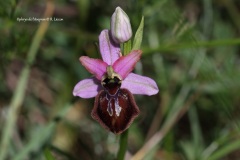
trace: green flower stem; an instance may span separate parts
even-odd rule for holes
[[[16,90],[15,91],[10,103],[7,117],[5,125],[3,129],[3,131],[0,146],[0,160],[4,160],[6,158],[11,138],[12,135],[14,130],[19,110],[21,105],[22,105],[25,94],[24,94],[26,89],[29,75],[31,66],[33,63],[40,44],[47,30],[49,23],[48,21],[42,21],[34,37],[28,53],[27,56],[27,63],[24,67],[20,75]],[[53,14],[54,6],[53,4],[50,0],[47,4],[46,12],[45,13],[45,17],[49,17]]]
[[[128,135],[128,129],[120,135],[119,148],[117,156],[117,160],[124,160],[125,153],[127,149]],[[123,46],[123,55],[126,55],[131,52],[131,38],[130,40],[124,43]]]
[[[120,144],[117,156],[117,160],[124,160],[126,149],[127,151],[128,137],[128,129],[120,135],[120,143],[119,141]]]
[[[131,39],[129,40],[123,44],[123,55],[126,55],[130,53],[131,51]]]

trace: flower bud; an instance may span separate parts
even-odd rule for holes
[[[132,31],[130,21],[128,15],[119,7],[117,7],[111,18],[111,31],[112,39],[117,43],[123,43],[129,40],[132,36]]]

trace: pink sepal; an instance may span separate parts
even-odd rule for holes
[[[107,63],[108,65],[112,65],[121,55],[120,50],[120,45],[115,43],[112,39],[110,35],[110,31],[105,29],[105,30],[102,31],[99,36],[99,43],[100,51],[103,61]]]
[[[155,81],[150,78],[143,76],[132,73],[130,73],[122,82],[121,88],[125,88],[127,89],[133,94],[150,95],[148,96],[152,95],[157,94],[159,91],[158,87]]]
[[[82,98],[91,98],[96,96],[101,89],[101,85],[100,85],[98,80],[95,78],[90,78],[82,80],[76,84],[74,88],[73,93],[74,96],[78,96]]]

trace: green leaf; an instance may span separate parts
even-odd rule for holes
[[[140,49],[142,41],[143,34],[144,22],[144,17],[142,17],[142,19],[138,28],[135,35],[133,43],[133,46],[132,50],[135,50]]]
[[[24,148],[17,153],[16,154],[13,160],[21,160],[26,159],[27,156],[32,152],[38,152],[44,144],[50,143],[49,142],[54,131],[58,121],[53,119],[50,123],[45,126],[39,127],[39,129],[34,132],[29,141],[24,147]],[[72,105],[66,105],[66,106],[62,108],[59,112],[56,117],[60,118],[61,119],[67,112],[71,106]]]
[[[190,124],[192,135],[193,140],[192,141],[193,146],[192,147],[194,158],[192,159],[197,159],[201,157],[201,153],[202,153],[204,148],[202,132],[201,127],[199,121],[197,110],[195,106],[191,106],[188,113]]]
[[[33,134],[28,144],[19,152],[15,154],[14,160],[22,160],[26,158],[29,154],[29,153],[33,152],[37,152],[41,147],[42,146],[48,142],[49,142],[51,135],[52,135],[56,125],[56,123],[52,122],[45,127],[41,127],[36,131]]]
[[[44,152],[45,158],[47,160],[55,160],[55,159],[51,153],[49,149],[50,148],[46,148]]]
[[[236,141],[233,141],[225,145],[211,155],[208,159],[209,160],[216,160],[220,159],[234,151],[239,150],[240,148],[240,141],[238,140],[234,140]]]

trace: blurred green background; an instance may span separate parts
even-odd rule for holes
[[[135,33],[143,15],[145,19],[143,40],[142,45],[143,55],[135,70],[136,73],[150,77],[156,81],[160,90],[159,94],[150,97],[136,95],[135,99],[141,111],[140,115],[130,127],[126,159],[137,159],[135,153],[142,153],[145,160],[240,160],[240,37],[240,0],[135,0],[122,1],[110,0],[68,0],[48,1],[12,0],[6,1],[0,0],[0,129],[0,157],[4,155],[6,160],[54,160],[115,160],[119,145],[119,137],[105,130],[96,122],[92,119],[90,114],[93,107],[94,99],[81,99],[72,95],[73,88],[78,81],[91,76],[79,63],[79,56],[86,55],[90,57],[100,58],[97,46],[99,33],[106,28],[110,29],[110,19],[116,7],[120,6],[129,15],[134,33]],[[19,22],[16,18],[42,18],[46,9],[47,2],[54,6],[53,15],[46,13],[52,17],[60,18],[64,21],[53,21],[45,28],[46,32],[37,34],[40,23],[36,21]],[[157,136],[156,145],[148,141],[153,135]],[[145,144],[149,144],[146,151],[140,150]],[[20,87],[26,84],[26,90]],[[21,78],[23,83],[18,85]]]

